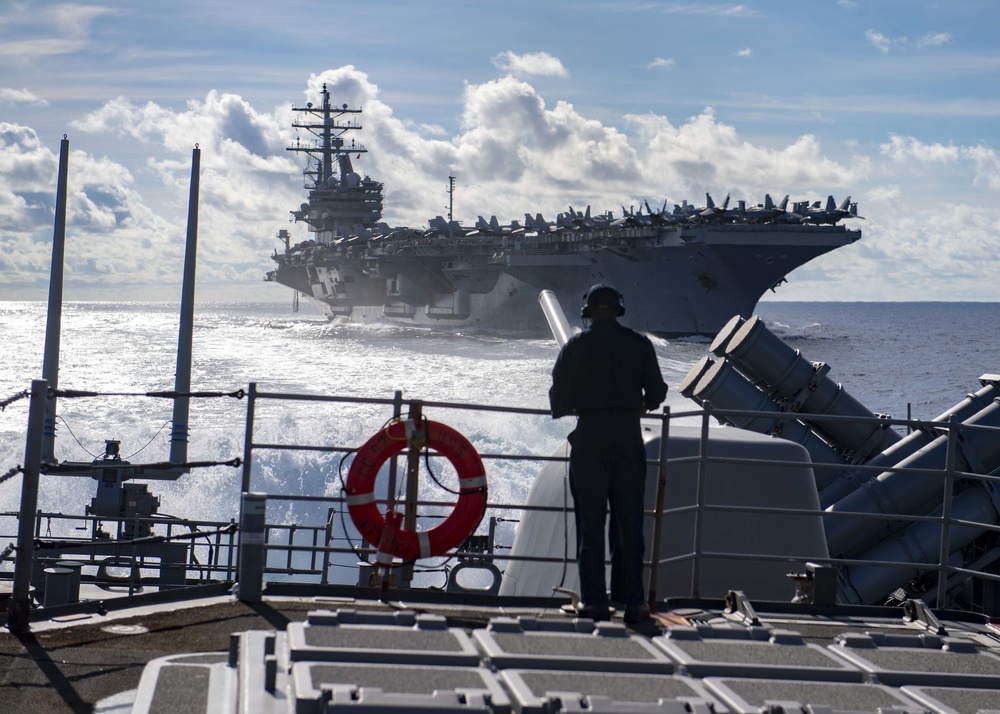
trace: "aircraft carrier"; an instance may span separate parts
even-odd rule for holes
[[[821,255],[860,239],[860,231],[847,229],[840,220],[859,217],[849,197],[840,204],[800,201],[788,208],[788,196],[776,206],[768,194],[763,204],[716,205],[708,194],[704,207],[687,204],[622,208],[622,215],[569,209],[550,222],[539,213],[505,224],[481,216],[471,228],[453,220],[454,177],[449,177],[450,215],[432,219],[427,227],[391,227],[382,221],[383,183],[357,173],[351,161],[368,150],[350,135],[361,129],[358,109],[334,105],[324,84],[321,106],[293,107],[303,121],[292,124],[313,136],[287,148],[308,155],[305,173],[308,201],[291,213],[295,221],[305,223],[313,237],[294,245],[287,229],[277,233],[284,246],[270,257],[278,264],[264,279],[288,286],[315,304],[332,320],[363,322],[387,320],[397,323],[512,331],[546,331],[536,300],[540,290],[552,290],[564,310],[574,315],[586,290],[595,283],[613,283],[626,297],[629,326],[665,336],[713,335],[735,314],[750,316],[762,294],[780,285],[794,269]]]

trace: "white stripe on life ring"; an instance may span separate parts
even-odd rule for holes
[[[473,489],[486,487],[487,483],[487,477],[483,474],[482,476],[470,477],[460,479],[460,486],[462,490],[471,488]]]
[[[428,532],[426,531],[421,531],[417,533],[420,550],[420,554],[421,558],[426,558],[432,555],[430,542]]]
[[[374,502],[375,500],[373,492],[366,492],[368,493],[349,494],[346,499],[347,506],[362,505]]]

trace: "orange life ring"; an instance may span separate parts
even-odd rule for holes
[[[428,531],[410,531],[400,528],[396,534],[392,554],[406,561],[441,555],[461,544],[473,533],[485,513],[487,494],[487,484],[484,465],[476,450],[466,438],[449,426],[424,419],[421,423],[427,445],[448,458],[457,473],[459,481],[459,497],[452,512],[438,525]],[[395,421],[377,433],[358,449],[350,468],[345,489],[348,510],[355,525],[366,541],[378,549],[386,520],[379,509],[373,492],[376,478],[381,467],[387,460],[410,445],[415,429],[414,420]]]

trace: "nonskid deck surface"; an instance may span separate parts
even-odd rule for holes
[[[284,631],[289,623],[305,621],[310,611],[347,607],[364,612],[395,612],[408,607],[401,603],[386,604],[376,601],[359,601],[341,598],[268,598],[260,603],[246,603],[228,595],[184,603],[175,603],[134,610],[111,611],[106,615],[72,615],[50,621],[33,623],[31,633],[20,637],[0,628],[0,710],[6,714],[90,711],[97,702],[116,693],[136,689],[146,663],[158,658],[179,653],[203,652],[228,653],[232,634],[248,631]],[[448,613],[449,621],[466,628],[484,627],[489,618],[504,614],[502,609],[447,607],[434,610]],[[539,613],[539,608],[506,610],[512,614]],[[546,614],[553,618],[566,619],[553,609]],[[422,612],[431,609],[420,605]]]
[[[1000,686],[1000,638],[986,620],[965,614],[931,623],[904,620],[901,608],[814,608],[779,605],[746,616],[727,611],[719,601],[664,603],[655,623],[636,628],[569,618],[555,608],[503,608],[330,598],[270,598],[250,604],[225,596],[187,603],[66,619],[37,626],[28,636],[0,635],[0,690],[5,712],[85,712],[115,694],[120,711],[286,712],[293,711],[681,712],[685,703],[699,702],[701,711],[756,711],[767,702],[785,701],[785,712],[809,705],[840,711],[974,712],[990,708]]]

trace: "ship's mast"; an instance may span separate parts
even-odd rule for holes
[[[311,103],[303,107],[293,107],[293,111],[300,113],[303,120],[293,123],[293,127],[310,132],[316,140],[297,141],[287,150],[305,153],[309,156],[304,173],[310,200],[299,211],[291,211],[295,221],[305,221],[320,243],[329,243],[338,236],[345,236],[370,230],[381,218],[382,204],[382,184],[367,177],[363,178],[354,171],[351,161],[351,153],[359,157],[368,150],[353,138],[348,142],[344,135],[362,128],[358,120],[349,116],[359,114],[363,110],[349,108],[346,103],[337,108],[332,104],[330,93],[325,83],[321,92],[322,104],[318,108]]]
[[[454,200],[455,184],[456,180],[454,175],[449,175],[449,180],[448,193],[449,197],[448,214],[449,237],[452,237],[453,233],[453,227],[454,214],[453,210],[454,206]]]
[[[353,171],[350,159],[351,152],[357,155],[368,152],[366,148],[352,139],[349,147],[345,148],[344,135],[350,131],[363,129],[361,124],[353,120],[339,121],[344,115],[361,114],[363,110],[348,108],[347,104],[337,107],[332,107],[330,94],[325,83],[321,91],[322,107],[316,107],[310,102],[304,107],[293,107],[292,111],[304,114],[302,123],[292,123],[293,127],[306,130],[316,136],[319,141],[303,143],[297,139],[294,145],[287,147],[289,151],[306,153],[316,161],[315,168],[307,167],[303,175],[315,177],[313,185],[305,187],[312,189],[326,186],[333,175],[333,161],[337,160],[341,179]]]
[[[449,175],[448,179],[449,179],[448,193],[449,197],[448,216],[449,222],[453,220],[454,194],[456,183],[455,175]]]

